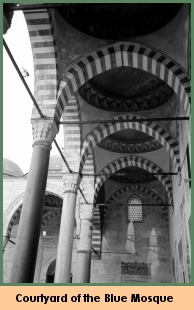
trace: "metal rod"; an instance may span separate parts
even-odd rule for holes
[[[93,252],[96,254],[98,254],[98,252],[92,247]]]
[[[78,189],[80,192],[85,201],[86,204],[88,204],[88,202],[85,197],[81,189],[80,190],[80,186]]]
[[[108,173],[92,174],[81,174],[81,176],[108,176],[106,175],[111,176],[126,176],[130,175],[130,172],[127,172],[127,174],[125,173]],[[169,172],[163,172],[159,173],[148,173],[151,175],[177,175],[177,173]],[[136,174],[139,176],[143,176],[147,174],[145,174]]]
[[[6,236],[2,236],[5,237],[7,240],[8,238],[8,241],[14,244],[17,244],[15,242],[10,239],[10,237]]]
[[[15,245],[16,243],[13,241],[9,239],[8,240],[9,242]]]
[[[73,172],[69,166],[60,148],[58,144],[54,138],[54,142],[62,158],[68,169],[69,173],[73,173]],[[80,192],[86,203],[88,203],[81,189],[80,188],[79,186],[78,189]]]
[[[24,10],[22,11],[30,10],[45,9],[61,7],[67,6],[68,4],[61,3],[60,5],[60,3],[54,4],[55,3],[51,4],[46,4],[47,3],[43,4],[34,4],[28,5],[22,4],[14,5],[9,8],[10,11],[17,11]]]
[[[170,121],[185,120],[189,120],[189,117],[171,117],[169,118],[153,118],[141,119],[143,118],[136,119],[138,118],[133,119],[129,119],[123,120],[124,119],[112,120],[107,120],[109,119],[103,120],[95,120],[77,121],[63,121],[57,122],[60,124],[66,125],[71,124],[71,125],[88,124],[99,124],[97,123],[104,124],[109,123],[113,124],[118,123],[126,123],[137,122],[141,122],[158,121]]]
[[[133,204],[136,206],[159,206],[163,207],[164,206],[168,207],[172,205],[168,204]],[[106,203],[98,204],[98,203],[95,205],[100,206],[112,206],[110,207],[115,206],[120,206],[120,207],[124,205],[122,204],[114,204]],[[133,205],[132,203],[131,205]]]
[[[70,173],[72,173],[73,172],[69,166],[60,148],[58,144],[54,138],[54,142],[63,160],[65,164],[66,165],[69,172]]]
[[[28,86],[22,74],[13,57],[3,37],[3,44],[13,64],[23,83],[31,98],[36,108],[37,109],[40,116],[40,117],[44,119],[45,118],[40,109],[37,103]]]
[[[41,118],[45,118],[40,109],[36,101],[29,88],[27,84],[14,59],[4,39],[3,40],[3,44],[13,64],[21,79],[32,100]],[[58,144],[54,138],[54,142],[64,162],[68,169],[69,173],[73,173],[73,172],[70,168],[65,158],[58,145]],[[78,188],[86,203],[88,203],[82,191],[81,191],[80,187]]]

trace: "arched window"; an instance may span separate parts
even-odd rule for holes
[[[127,222],[141,222],[142,220],[142,200],[139,196],[135,195],[131,195],[128,200],[127,211]]]

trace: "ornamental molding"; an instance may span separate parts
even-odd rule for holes
[[[151,276],[151,263],[140,263],[134,262],[136,263],[125,262],[121,262],[121,274],[126,275],[136,275]]]
[[[157,150],[163,147],[156,139],[153,139],[149,141],[137,143],[126,143],[114,141],[108,138],[106,138],[99,143],[98,146],[104,149],[108,150],[112,152],[127,153],[141,153],[150,152],[156,150]]]
[[[66,192],[77,194],[77,192],[79,185],[79,174],[77,173],[70,173],[68,174],[64,174],[63,177],[63,193],[68,193]]]
[[[80,96],[89,104],[96,108],[108,111],[118,112],[127,112],[142,111],[156,108],[166,103],[172,96],[175,92],[167,85],[163,81],[161,85],[161,81],[156,90],[152,91],[146,95],[131,99],[111,97],[103,94],[94,89],[87,81],[79,90]]]
[[[59,131],[58,126],[53,120],[46,120],[43,119],[39,120],[31,120],[32,126],[33,141],[34,141],[33,145],[39,144],[43,143],[45,146],[49,145],[47,146],[51,145],[56,136],[58,132]]]

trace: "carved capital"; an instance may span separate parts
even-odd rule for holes
[[[33,145],[43,143],[48,143],[51,145],[56,136],[56,135],[58,132],[58,125],[53,121],[55,120],[48,120],[41,119],[37,120],[31,120],[32,126],[33,139],[34,143]]]
[[[77,192],[79,185],[79,174],[77,173],[67,173],[69,174],[64,174],[63,177],[63,182],[64,180],[63,187],[63,192],[65,193],[69,193],[67,192],[77,194]]]

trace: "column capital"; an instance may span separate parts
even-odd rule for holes
[[[64,180],[63,187],[63,193],[73,193],[77,194],[77,192],[79,185],[79,174],[77,173],[68,173],[63,175],[63,182]]]
[[[32,125],[33,141],[33,146],[37,144],[42,144],[46,146],[47,146],[51,145],[56,136],[56,135],[58,132],[59,131],[58,126],[54,120],[52,119],[47,120],[45,119],[34,119],[32,120],[31,121]]]

